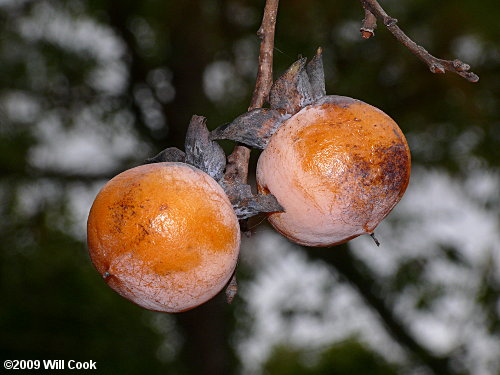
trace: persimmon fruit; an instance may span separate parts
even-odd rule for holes
[[[212,177],[196,168],[180,162],[161,162],[132,168],[112,178],[98,194],[91,208],[88,220],[88,246],[91,260],[108,285],[122,296],[147,309],[165,312],[179,312],[188,310],[205,302],[217,294],[228,282],[236,266],[240,242],[240,232],[237,218],[231,204],[224,191]]]
[[[361,101],[341,96],[324,96],[311,104],[307,105],[281,124],[260,156],[257,167],[257,182],[260,193],[272,193],[286,210],[269,214],[268,219],[275,229],[294,242],[308,246],[328,246],[343,243],[362,234],[372,234],[375,228],[388,214],[400,200],[408,185],[410,173],[410,151],[404,136],[397,124],[382,111]]]
[[[239,116],[230,123],[222,125],[211,132],[211,139],[230,139],[263,150],[257,164],[257,182],[259,193],[273,196],[280,206],[268,211],[268,218],[273,227],[289,239],[299,244],[309,246],[329,246],[343,243],[362,234],[370,234],[379,246],[373,231],[401,199],[409,183],[410,169],[410,151],[404,135],[396,123],[382,111],[362,101],[343,96],[326,95],[322,53],[319,47],[316,54],[307,64],[307,58],[301,58],[293,63],[272,85],[269,95],[270,108],[253,109]]]

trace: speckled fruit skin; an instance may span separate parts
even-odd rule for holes
[[[409,182],[410,172],[410,151],[404,136],[395,122],[382,111],[361,101],[341,96],[326,96],[310,106],[305,107],[281,125],[258,160],[257,177],[259,191],[263,193],[273,193],[286,212],[269,214],[269,220],[276,230],[296,243],[308,246],[328,246],[342,243],[362,234],[371,233],[401,199]]]
[[[87,235],[89,252],[93,263],[108,285],[121,295],[144,308],[165,312],[179,312],[188,310],[205,302],[217,294],[229,280],[235,268],[239,252],[240,232],[237,218],[223,189],[208,174],[186,164],[166,162],[139,166],[128,170],[111,179],[97,195],[89,214]]]

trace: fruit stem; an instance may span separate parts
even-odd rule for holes
[[[266,0],[262,22],[257,34],[261,40],[258,70],[255,87],[249,109],[250,110],[262,107],[267,99],[273,80],[272,74],[273,70],[273,61],[274,39],[279,0]],[[246,185],[248,178],[248,167],[250,156],[250,149],[242,145],[236,145],[231,155],[229,155],[223,182],[238,182]],[[231,298],[227,295],[228,304],[233,299],[237,292],[236,276],[234,274],[228,287],[227,291],[234,293]],[[245,230],[247,226],[246,220],[240,220],[240,229]]]
[[[275,29],[279,0],[266,0],[262,22],[262,23],[257,33],[261,40],[259,59],[259,64],[255,88],[253,94],[249,109],[249,111],[256,108],[261,108],[264,104],[271,88],[273,80],[272,74],[273,70],[273,59],[274,41]]]
[[[375,236],[374,232],[373,232],[371,233],[370,234],[371,238],[372,238],[378,248],[380,246],[380,242],[379,241]]]
[[[258,71],[255,88],[253,94],[249,109],[250,110],[262,107],[267,98],[272,85],[273,59],[274,39],[276,22],[279,0],[266,0],[262,22],[257,34],[261,39]],[[246,184],[248,176],[248,165],[250,157],[250,149],[242,145],[237,145],[232,153],[228,158],[228,163],[224,179],[226,181],[236,181],[240,183]]]
[[[227,303],[230,304],[232,303],[237,293],[238,289],[237,279],[236,276],[236,272],[234,272],[225,290],[226,298]]]

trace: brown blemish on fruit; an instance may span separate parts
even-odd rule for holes
[[[270,215],[269,220],[277,230],[296,242],[311,246],[324,246],[344,242],[361,234],[372,231],[401,198],[409,182],[410,162],[409,148],[402,133],[395,122],[381,111],[365,103],[349,98],[332,96],[323,98],[315,105],[308,106],[287,121],[272,138],[268,148],[263,152],[259,160],[257,172],[258,182],[266,185],[283,205],[286,212]]]

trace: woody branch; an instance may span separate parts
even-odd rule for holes
[[[480,78],[474,73],[469,71],[470,66],[458,59],[452,60],[447,60],[436,58],[421,46],[417,44],[403,32],[397,24],[397,19],[390,17],[380,5],[377,0],[360,0],[365,12],[365,18],[362,26],[360,30],[364,39],[366,39],[372,36],[376,25],[376,20],[382,22],[393,35],[399,41],[421,60],[426,63],[432,73],[444,73],[448,71],[458,74],[470,82],[477,82]]]

